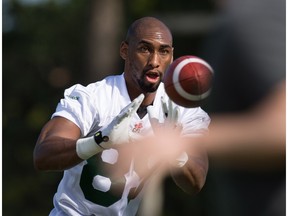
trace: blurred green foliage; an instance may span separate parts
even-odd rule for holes
[[[62,173],[54,173],[36,172],[33,167],[33,149],[39,133],[42,127],[49,119],[62,95],[65,88],[75,83],[85,83],[85,54],[86,38],[91,10],[90,7],[93,0],[79,1],[75,0],[57,1],[43,1],[37,4],[22,4],[21,1],[3,1],[3,31],[2,35],[3,43],[2,57],[3,83],[3,113],[2,117],[3,135],[3,153],[2,157],[3,165],[3,215],[23,215],[36,216],[47,215],[53,206],[52,202],[53,196],[56,191],[58,181],[62,178]],[[210,1],[194,0],[171,1],[165,0],[137,0],[133,1],[123,0],[125,11],[125,21],[130,23],[135,18],[145,15],[177,11],[212,10]]]
[[[57,104],[64,88],[81,78],[80,74],[82,65],[83,43],[88,19],[89,3],[82,1],[74,1],[68,4],[57,5],[54,1],[44,4],[24,6],[15,1],[9,4],[10,9],[9,13],[14,22],[11,30],[3,33],[3,159],[3,215],[47,215],[52,207],[52,198],[55,191],[55,184],[61,177],[62,173],[37,173],[33,167],[33,149],[38,135],[45,122],[49,119]],[[68,71],[69,81],[62,86],[57,88],[51,84],[49,76],[54,68],[64,68]],[[5,20],[5,13],[3,19]]]

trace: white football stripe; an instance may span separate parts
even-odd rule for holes
[[[179,78],[180,72],[184,66],[188,64],[189,63],[194,62],[202,64],[210,69],[210,70],[213,74],[213,70],[211,66],[206,62],[200,59],[196,58],[187,58],[181,62],[175,67],[173,75],[173,81],[176,91],[184,98],[191,101],[196,101],[201,100],[205,98],[209,95],[211,90],[210,89],[202,94],[200,95],[194,95],[189,93],[183,89],[179,82]]]

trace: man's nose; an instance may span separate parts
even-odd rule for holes
[[[154,68],[156,68],[160,66],[160,58],[158,53],[156,52],[152,52],[154,53],[151,53],[149,60],[149,65],[150,65]]]

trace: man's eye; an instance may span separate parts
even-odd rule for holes
[[[167,55],[171,52],[169,50],[165,49],[161,50],[158,52],[162,55]]]
[[[141,47],[140,46],[139,51],[144,52],[149,52],[149,51],[148,47]]]

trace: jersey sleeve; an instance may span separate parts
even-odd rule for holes
[[[179,119],[183,127],[182,134],[182,136],[197,136],[202,135],[207,132],[208,132],[208,128],[211,120],[208,114],[203,110],[199,107],[197,108],[189,109],[185,109]]]
[[[86,136],[90,131],[93,124],[93,121],[97,115],[95,106],[92,106],[93,102],[91,94],[87,88],[79,84],[77,84],[69,88],[64,91],[64,97],[60,101],[57,106],[56,110],[52,116],[52,118],[56,116],[60,116],[65,118],[71,121],[79,127],[83,136]]]

